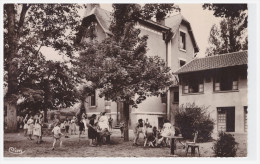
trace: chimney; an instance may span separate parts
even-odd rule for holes
[[[99,9],[100,5],[101,4],[87,4],[85,9],[84,16],[84,17],[88,16],[95,7],[98,7]]]

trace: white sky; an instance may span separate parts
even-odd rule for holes
[[[216,18],[213,14],[213,12],[208,10],[203,10],[202,5],[203,4],[175,4],[177,5],[181,8],[181,12],[184,17],[190,22],[195,38],[200,50],[198,54],[198,57],[204,57],[205,55],[206,48],[208,47],[208,39],[210,30],[213,24],[217,24],[220,20],[220,18]],[[58,55],[52,48],[44,47],[40,50],[46,57],[49,61],[51,59],[57,61],[69,59],[67,57]],[[109,11],[112,11],[112,5],[110,4],[100,4],[101,8],[105,9]],[[84,11],[80,11],[80,13],[84,14]]]

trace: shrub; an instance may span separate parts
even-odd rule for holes
[[[198,106],[193,103],[191,104],[181,105],[177,111],[175,115],[175,122],[177,127],[179,127],[184,138],[189,139],[193,139],[193,135],[197,130],[198,132],[198,141],[202,141],[203,142],[208,141],[211,139],[211,135],[213,131],[214,125],[214,121],[211,119],[207,113],[207,108],[203,106],[201,107]]]
[[[236,142],[234,137],[230,134],[228,134],[224,132],[221,132],[217,135],[219,136],[218,140],[214,143],[213,149],[216,157],[235,157],[236,155],[237,147],[238,143]]]

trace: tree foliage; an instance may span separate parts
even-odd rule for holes
[[[203,7],[203,9],[213,10],[214,11],[214,15],[217,17],[223,17],[227,18],[231,17],[235,18],[233,17],[239,17],[241,13],[242,12],[247,10],[248,8],[247,9],[247,4],[204,4]]]
[[[247,50],[248,48],[248,43],[247,28],[245,28],[240,24],[241,22],[240,18],[238,19],[236,18],[232,19],[228,19],[221,20],[219,28],[217,25],[213,25],[210,31],[209,42],[209,46],[206,50],[206,54],[209,56],[239,51],[242,50]]]
[[[34,84],[40,81],[39,78],[42,77],[40,71],[47,71],[38,67],[57,66],[54,64],[49,65],[41,55],[41,49],[43,46],[50,47],[62,54],[70,56],[79,48],[73,42],[75,38],[75,32],[77,31],[80,24],[78,10],[83,6],[76,4],[4,4],[4,64],[6,85],[8,88],[5,97],[5,102],[12,106],[15,110],[17,101],[21,97],[25,97],[27,102],[37,102],[35,106],[39,107],[38,104],[46,97],[42,97],[43,92],[42,84]],[[48,93],[55,94],[52,89],[48,91],[44,90],[44,94]],[[58,82],[54,80],[52,85],[58,86]],[[11,127],[11,123],[9,129],[15,130],[16,127]],[[60,63],[61,69],[65,67]],[[53,100],[59,104],[59,100]],[[59,76],[59,74],[55,74],[54,76]],[[12,117],[16,117],[15,113]],[[43,83],[44,79],[40,82]]]
[[[223,18],[220,23],[219,25],[213,25],[210,32],[209,41],[209,45],[210,45],[206,50],[206,54],[209,56],[226,53],[234,52],[242,50],[247,50],[248,48],[247,20],[248,16],[247,11],[247,4],[204,4],[203,7],[205,9],[213,10],[216,17],[221,17]]]
[[[142,8],[141,14],[144,19],[152,19],[150,18],[154,17],[159,21],[163,19],[167,16],[171,14],[174,11],[181,11],[181,9],[177,6],[173,4],[158,4],[155,3],[151,4],[145,4]]]
[[[228,134],[224,132],[220,131],[218,135],[219,138],[217,140],[214,144],[213,149],[216,157],[235,157],[236,155],[238,143],[236,142],[234,136],[233,138],[232,134]]]
[[[76,80],[71,69],[65,63],[61,62],[47,61],[45,59],[42,55],[38,55],[42,57],[37,59],[36,60],[35,56],[27,56],[21,59],[21,65],[19,71],[22,71],[19,73],[18,82],[19,80],[18,89],[19,90],[18,94],[22,100],[19,104],[19,110],[34,113],[38,112],[39,110],[56,109],[60,107],[68,107],[72,105],[76,102],[77,98],[77,94],[75,86]]]
[[[141,13],[140,6],[133,4],[113,4],[113,19],[110,28],[113,33],[113,36],[106,38],[101,42],[94,42],[88,43],[87,50],[81,53],[75,65],[78,66],[78,74],[88,81],[92,82],[91,88],[100,89],[100,97],[106,97],[114,101],[124,100],[135,106],[145,100],[147,96],[157,96],[164,92],[166,87],[172,85],[170,70],[162,59],[157,56],[152,56],[154,57],[147,56],[147,42],[148,36],[140,36],[140,29],[133,28],[137,20],[137,16]],[[138,95],[136,99],[134,97]]]
[[[201,106],[199,106],[194,103],[190,104],[182,104],[177,111],[176,115],[175,116],[175,122],[177,127],[179,127],[184,138],[188,139],[192,139],[194,138],[193,134],[197,131],[198,131],[198,140],[203,142],[208,141],[211,139],[211,135],[213,131],[214,126],[214,122],[209,116],[207,112],[207,107]]]
[[[128,130],[129,110],[129,106],[137,107],[137,105],[150,96],[158,96],[166,91],[164,89],[172,84],[171,77],[170,68],[166,67],[166,62],[157,56],[147,56],[147,43],[148,35],[140,36],[140,29],[136,29],[135,26],[139,18],[142,18],[142,8],[136,4],[113,4],[112,21],[110,27],[110,31],[114,34],[111,36],[106,38],[100,42],[93,41],[86,44],[86,50],[80,54],[80,55],[74,63],[77,68],[78,75],[82,78],[91,83],[88,90],[92,90],[99,89],[99,96],[104,97],[113,101],[124,101],[124,106],[125,128],[124,133],[126,142],[128,139]]]

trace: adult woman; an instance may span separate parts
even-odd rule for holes
[[[100,117],[98,121],[98,125],[101,131],[105,130],[105,129],[109,130],[109,126],[108,117],[106,116],[106,112],[103,112]]]
[[[90,140],[90,146],[96,146],[93,144],[93,140],[96,139],[97,135],[96,126],[95,128],[95,123],[96,115],[94,114],[89,118],[90,120],[88,126],[88,137]]]

